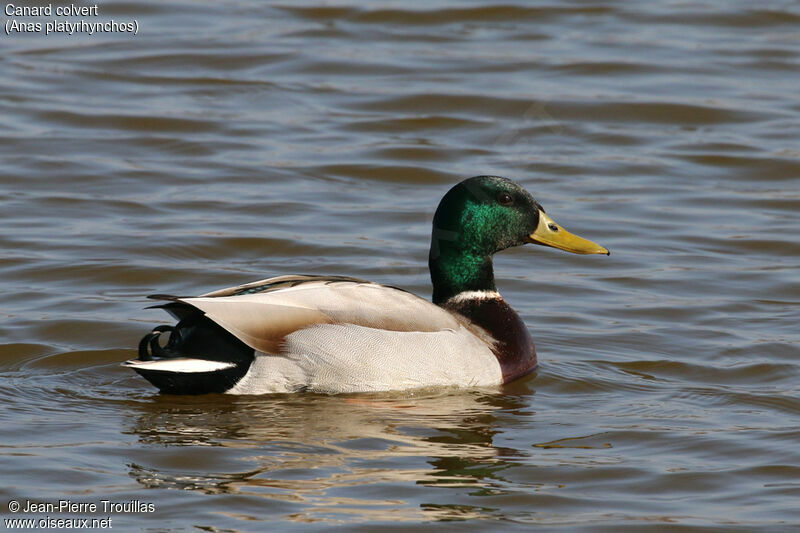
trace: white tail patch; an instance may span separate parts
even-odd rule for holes
[[[150,361],[130,360],[121,364],[124,366],[146,370],[171,372],[180,373],[198,373],[209,372],[227,369],[236,366],[234,363],[199,359],[185,358],[176,358],[172,359],[167,359]]]

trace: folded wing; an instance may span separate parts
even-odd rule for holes
[[[453,315],[426,300],[400,289],[351,278],[315,276],[283,276],[214,292],[198,297],[162,297],[172,301],[163,306],[175,316],[182,318],[194,310],[198,310],[249,346],[262,353],[279,354],[287,336],[299,330],[322,324],[347,324],[395,332],[433,332],[458,329],[462,326]]]

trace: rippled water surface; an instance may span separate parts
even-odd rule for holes
[[[93,21],[138,21],[139,35],[0,34],[0,334],[0,515],[9,518],[8,501],[147,502],[155,511],[113,515],[113,528],[225,531],[446,528],[463,530],[656,531],[795,531],[800,525],[800,92],[800,7],[789,1],[559,2],[254,2],[143,2],[103,1]],[[354,275],[430,295],[426,263],[431,215],[444,192],[460,179],[477,174],[505,175],[523,183],[558,222],[612,249],[611,257],[583,257],[531,246],[499,253],[495,265],[499,288],[528,324],[540,352],[540,371],[502,389],[335,396],[177,397],[162,395],[118,363],[133,356],[140,337],[167,316],[145,308],[150,292],[194,294],[274,275],[308,273]]]

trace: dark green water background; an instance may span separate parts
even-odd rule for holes
[[[9,518],[8,501],[153,502],[156,512],[113,515],[113,529],[241,531],[458,529],[468,531],[797,531],[800,514],[800,6],[790,1],[406,2],[102,1],[95,21],[138,21],[139,35],[0,35],[0,516]],[[522,182],[559,223],[612,249],[611,257],[582,257],[533,246],[503,252],[496,259],[497,286],[530,327],[542,362],[540,372],[501,390],[434,391],[369,396],[167,397],[118,364],[134,355],[139,337],[167,316],[145,308],[150,292],[194,294],[283,273],[351,274],[430,295],[426,263],[431,215],[444,192],[461,178],[490,172]]]

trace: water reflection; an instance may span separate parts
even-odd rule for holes
[[[468,493],[483,496],[504,493],[503,472],[512,465],[505,459],[523,452],[496,448],[492,440],[498,431],[497,412],[517,409],[524,405],[524,397],[485,391],[442,391],[424,394],[336,396],[297,395],[268,397],[239,397],[213,396],[198,398],[158,396],[137,405],[138,412],[128,432],[137,435],[140,442],[149,446],[129,466],[130,475],[146,488],[168,488],[208,493],[258,496],[275,501],[302,503],[302,512],[286,515],[289,520],[343,520],[343,516],[377,519],[383,508],[392,520],[431,518],[461,519],[495,511],[487,508],[430,501],[430,492],[424,502],[418,498],[423,487],[466,488]],[[335,518],[321,518],[334,512]]]

